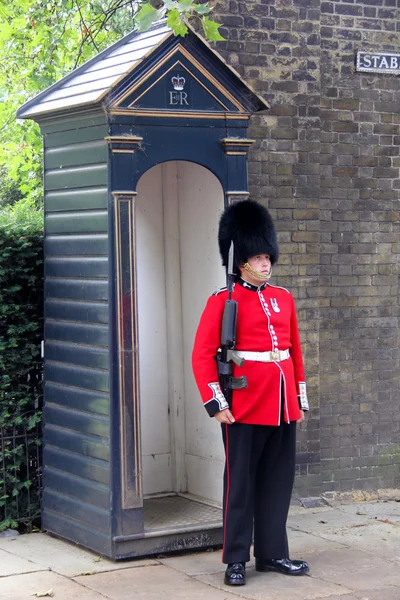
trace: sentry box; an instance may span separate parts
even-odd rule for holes
[[[45,236],[45,317],[43,529],[114,559],[219,545],[222,540],[221,485],[224,462],[219,426],[204,412],[191,371],[191,351],[197,323],[208,296],[226,282],[217,247],[218,216],[228,202],[247,197],[247,152],[253,141],[246,137],[250,114],[269,107],[205,41],[191,29],[185,38],[175,36],[163,22],[144,33],[133,32],[19,108],[18,117],[38,121],[44,142]]]

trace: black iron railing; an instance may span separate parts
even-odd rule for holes
[[[0,427],[0,531],[9,528],[30,531],[40,518],[41,480],[41,423],[35,423],[32,428],[31,414],[23,414],[21,418],[21,423],[7,428]],[[36,413],[32,413],[33,422],[37,421]]]

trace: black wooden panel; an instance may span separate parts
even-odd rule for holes
[[[107,532],[110,528],[110,514],[108,510],[104,510],[75,498],[62,494],[50,489],[46,488],[43,491],[43,504],[50,510],[60,515],[73,516],[74,519],[95,528],[100,531]]]
[[[106,187],[94,187],[89,188],[80,188],[65,191],[59,190],[45,193],[44,205],[46,212],[61,211],[84,210],[106,209],[108,205],[108,191]]]
[[[108,215],[106,210],[98,210],[96,211],[66,212],[55,212],[45,215],[45,228],[46,234],[64,233],[107,232],[108,228]]]
[[[45,303],[45,315],[47,318],[67,320],[90,323],[108,323],[108,305],[105,303],[88,303],[71,301],[55,300],[47,300]]]
[[[46,424],[44,428],[44,438],[46,442],[55,447],[93,458],[109,462],[110,455],[109,442],[100,441],[98,437],[85,435],[78,432],[76,430],[72,431],[61,426],[56,426],[52,423],[54,415],[50,407],[46,411]],[[71,424],[69,423],[64,425],[67,427]]]
[[[82,367],[86,367],[102,369],[108,369],[109,365],[109,354],[107,349],[73,344],[62,342],[46,341],[45,346],[45,359],[48,360],[76,365]]]
[[[52,340],[70,342],[80,344],[92,344],[96,346],[102,346],[107,347],[109,342],[109,335],[108,326],[96,325],[92,324],[88,325],[83,323],[73,323],[66,321],[56,321],[48,318],[45,323],[45,340]]]
[[[47,360],[44,367],[46,381],[74,386],[82,388],[107,392],[109,391],[109,376],[107,371],[104,371],[79,367],[57,363]]]
[[[74,431],[79,438],[78,432],[92,437],[91,443],[101,445],[105,443],[108,448],[108,443],[103,438],[108,439],[110,435],[110,424],[107,416],[93,414],[49,403],[47,398],[45,409],[45,430],[48,424]],[[109,460],[108,455],[95,457],[103,460]],[[98,452],[104,452],[104,449]]]
[[[84,524],[74,520],[73,516],[68,517],[55,513],[43,505],[42,512],[42,528],[47,531],[68,540],[106,556],[112,557],[112,544],[110,532],[104,533]]]
[[[107,234],[97,233],[89,234],[53,235],[46,235],[44,243],[45,252],[47,256],[52,255],[108,255],[108,238]]]
[[[100,139],[108,136],[108,128],[105,115],[97,113],[90,116],[85,113],[82,113],[74,118],[62,119],[58,118],[47,124],[41,123],[41,131],[44,137],[44,142],[45,146],[52,145],[61,145],[67,143],[72,143],[76,141],[87,141],[91,139]]]
[[[44,182],[45,191],[52,190],[60,190],[65,189],[107,185],[108,173],[107,164],[97,164],[93,165],[60,169],[60,168],[48,171],[45,171]]]
[[[47,278],[45,284],[45,294],[46,298],[59,298],[79,300],[89,300],[100,301],[108,299],[108,280],[94,280],[72,279]]]
[[[106,510],[109,510],[110,500],[110,491],[108,487],[67,473],[50,468],[45,466],[43,473],[44,486],[49,489],[54,489],[62,493],[70,495],[78,498],[85,502]]]
[[[76,387],[61,385],[54,383],[46,382],[44,388],[45,401],[67,407],[78,409],[85,412],[106,415],[110,415],[110,401],[109,396],[100,392],[82,389]]]
[[[61,168],[80,165],[100,163],[106,162],[108,157],[108,146],[107,141],[101,140],[90,141],[66,145],[65,140],[61,146],[50,148],[45,148],[45,161],[46,169]]]
[[[107,278],[108,274],[108,258],[104,256],[96,257],[75,256],[73,257],[52,257],[45,260],[45,271],[46,277],[57,277],[62,278],[66,277],[75,278],[79,277],[86,278]]]
[[[110,482],[110,473],[108,463],[92,458],[86,457],[63,450],[57,449],[45,443],[44,450],[44,464],[49,467],[70,473],[71,474],[109,486]]]

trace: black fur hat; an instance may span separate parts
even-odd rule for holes
[[[279,253],[276,232],[272,219],[267,209],[258,202],[248,199],[231,204],[223,212],[219,222],[218,241],[223,266],[227,267],[229,250],[232,240],[234,244],[234,273],[239,274],[239,265],[245,263],[249,258],[258,254],[269,254],[272,266],[278,261]]]

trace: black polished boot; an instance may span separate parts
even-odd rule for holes
[[[233,586],[240,585],[245,585],[246,582],[245,577],[245,562],[240,562],[238,563],[232,563],[228,564],[225,574],[224,580],[224,584]]]
[[[307,562],[298,560],[292,560],[288,558],[280,559],[262,559],[256,558],[256,571],[266,572],[269,571],[273,571],[288,575],[303,575],[309,572],[309,566]]]

